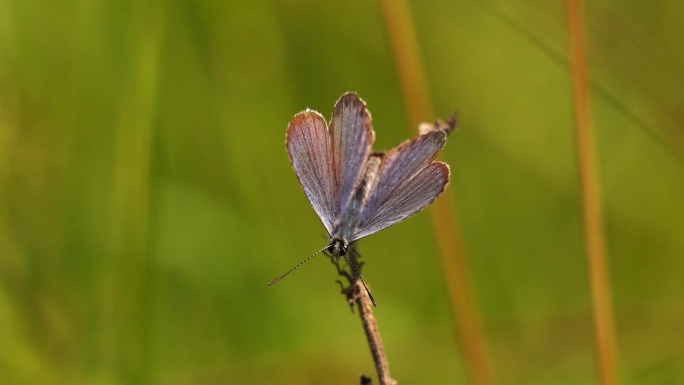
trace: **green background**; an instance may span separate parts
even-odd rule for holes
[[[379,4],[371,1],[80,1],[0,0],[0,384],[354,384],[360,373],[375,375],[360,324],[339,293],[334,267],[319,256],[274,287],[264,284],[327,243],[325,232],[303,194],[286,156],[283,136],[290,117],[309,106],[329,118],[334,101],[345,91],[357,91],[373,113],[377,149],[387,149],[412,136]],[[443,199],[454,201],[492,364],[498,384],[596,384],[590,300],[575,152],[564,2],[432,1],[410,3],[429,88],[438,118],[458,109],[460,131],[451,136],[441,158],[452,166],[452,181]],[[656,2],[592,1],[586,12],[593,109],[615,314],[619,374],[623,384],[673,384],[684,380],[684,89],[683,2]],[[465,383],[466,379],[429,213],[423,212],[396,226],[363,240],[364,274],[379,304],[376,313],[394,377],[404,384]]]

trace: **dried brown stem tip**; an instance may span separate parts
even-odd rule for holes
[[[352,309],[356,306],[360,317],[375,366],[380,385],[396,385],[396,381],[390,377],[388,362],[379,333],[377,323],[372,311],[374,304],[367,289],[359,278],[362,264],[357,261],[358,252],[352,252],[347,254],[349,264],[356,267],[357,272],[350,273],[346,271],[338,266],[338,273],[349,281],[349,286],[345,288],[343,286],[342,292],[345,296]],[[361,376],[361,384],[370,384],[370,378]],[[354,248],[353,244],[350,248]]]

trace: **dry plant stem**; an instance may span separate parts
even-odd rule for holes
[[[487,354],[485,337],[473,293],[466,256],[462,244],[457,218],[451,200],[439,197],[430,208],[435,232],[440,251],[445,277],[456,322],[454,326],[458,336],[469,382],[474,385],[494,385],[494,378]],[[391,46],[409,120],[412,127],[417,127],[420,122],[434,120],[434,114],[421,63],[418,45],[408,5],[405,0],[381,0],[381,4],[388,39]]]
[[[582,9],[581,0],[567,0],[567,9],[571,56],[571,66],[576,125],[576,138],[581,181],[584,226],[592,295],[598,367],[601,385],[613,385],[617,383],[613,318],[609,279],[605,251],[600,195],[597,174],[597,166],[590,109],[585,42],[583,32]]]
[[[348,272],[341,268],[338,263],[335,263],[337,267],[339,275],[344,276],[349,282],[350,286],[342,290],[351,306],[355,305],[358,310],[377,373],[380,385],[396,385],[396,381],[391,378],[389,371],[389,365],[379,333],[377,322],[373,314],[373,304],[361,281],[357,278],[353,272]],[[347,254],[347,258],[351,266],[357,266],[358,272],[360,273],[362,265],[356,258],[356,250],[352,244],[350,250]],[[360,380],[364,383],[364,377]]]
[[[372,303],[360,281],[356,280],[354,284],[355,299],[354,300],[358,310],[366,336],[367,340],[376,369],[380,384],[383,385],[395,385],[396,381],[390,377],[388,362],[378,330],[377,323],[372,311],[373,307]]]

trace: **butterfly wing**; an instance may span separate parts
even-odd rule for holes
[[[337,185],[337,205],[333,208],[335,217],[339,216],[345,209],[349,203],[363,171],[374,140],[374,134],[371,123],[371,117],[364,102],[354,93],[345,93],[335,104],[329,130],[332,148],[333,167]]]
[[[320,114],[314,111],[306,110],[296,115],[290,122],[286,134],[286,148],[293,167],[307,198],[330,235],[332,232],[335,215],[335,208],[337,200],[336,176],[333,172],[333,159],[331,155],[331,143],[326,122]]]
[[[446,141],[446,133],[442,131],[433,131],[401,144],[390,151],[384,156],[375,181],[361,214],[359,223],[352,240],[356,240],[386,228],[410,216],[428,205],[443,192],[449,180],[449,166],[441,162],[434,162]]]

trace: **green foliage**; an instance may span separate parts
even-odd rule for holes
[[[285,126],[295,113],[309,106],[329,117],[335,99],[345,91],[354,90],[366,100],[374,118],[377,149],[388,148],[411,136],[379,8],[374,2],[68,1],[2,0],[0,8],[0,384],[350,384],[373,370],[360,325],[338,292],[335,269],[319,256],[273,288],[264,284],[325,244],[325,233],[299,187],[284,150]],[[412,10],[433,99],[441,118],[458,108],[460,131],[451,136],[444,155],[454,174],[446,197],[455,201],[498,384],[587,384],[595,380],[590,306],[575,160],[564,13],[560,2],[426,2],[413,2]],[[684,178],[682,2],[630,3],[605,0],[590,3],[587,13],[593,103],[616,320],[620,374],[624,384],[669,384],[684,379],[684,312],[682,306],[684,259]],[[361,242],[366,279],[379,303],[377,315],[395,378],[406,384],[463,383],[464,375],[437,250],[427,214],[423,213]]]

